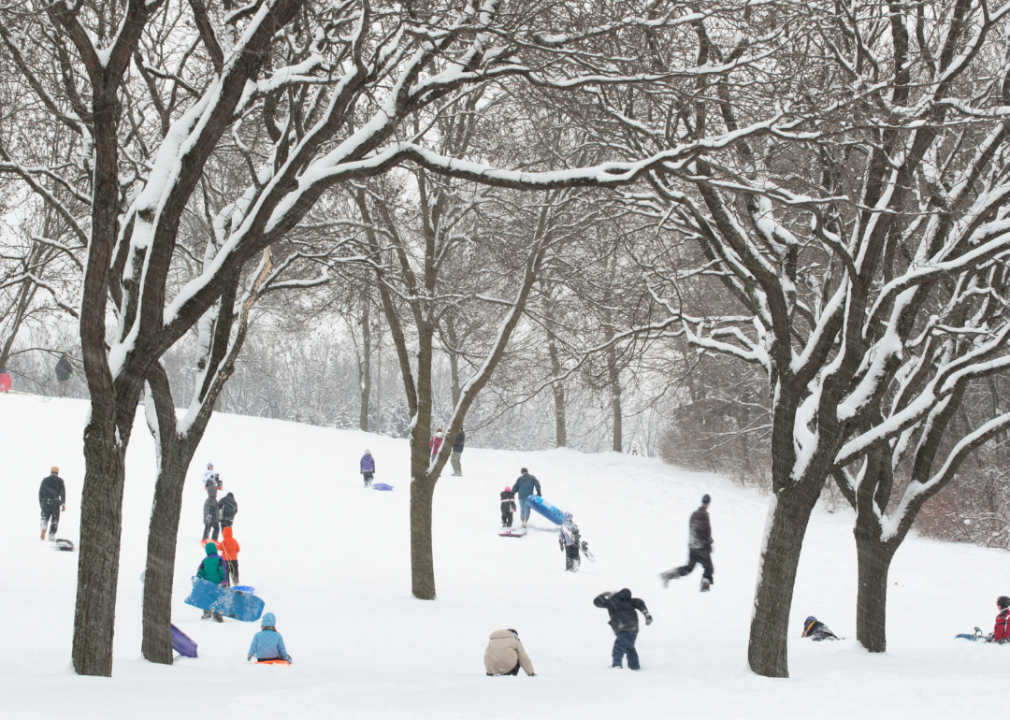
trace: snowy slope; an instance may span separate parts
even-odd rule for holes
[[[417,602],[409,592],[407,443],[372,435],[227,415],[215,416],[193,466],[185,493],[173,621],[199,643],[201,657],[164,668],[141,660],[141,582],[154,477],[153,441],[139,417],[129,454],[113,680],[76,677],[69,664],[77,554],[59,553],[38,539],[37,485],[55,463],[68,483],[69,503],[58,535],[77,540],[82,467],[81,434],[87,405],[80,401],[0,394],[4,502],[0,506],[0,538],[5,549],[0,584],[3,649],[0,653],[0,714],[5,718],[154,718],[210,716],[244,718],[636,718],[780,718],[995,717],[1005,715],[1010,649],[952,640],[956,633],[993,625],[996,595],[1010,592],[1010,554],[911,538],[894,560],[889,609],[889,654],[872,658],[852,641],[816,644],[799,639],[802,618],[814,613],[841,636],[854,635],[855,557],[849,515],[815,513],[803,554],[791,621],[790,680],[759,679],[746,669],[747,630],[767,499],[718,477],[684,472],[647,458],[556,451],[528,453],[467,449],[463,456],[464,477],[440,479],[435,498],[435,555],[438,601]],[[247,665],[243,659],[256,628],[246,623],[207,624],[183,600],[201,555],[201,473],[211,460],[240,505],[235,527],[243,582],[254,585],[274,613],[296,664],[287,669]],[[567,575],[552,525],[534,515],[527,538],[498,538],[498,494],[526,465],[539,477],[548,501],[572,512],[599,561]],[[597,593],[626,586],[645,600],[657,621],[638,635],[643,672],[609,670],[612,636],[605,613],[590,603]],[[704,492],[711,492],[716,582],[710,594],[698,593],[699,571],[663,590],[656,575],[686,558],[687,519]],[[481,659],[490,632],[503,627],[517,628],[539,677],[486,678]],[[365,446],[377,457],[377,481],[395,485],[393,493],[362,490],[356,464]]]

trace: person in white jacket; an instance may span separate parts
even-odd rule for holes
[[[492,632],[484,657],[485,669],[488,676],[510,675],[517,676],[521,667],[529,677],[535,675],[532,663],[519,640],[517,632],[513,629],[503,629]]]

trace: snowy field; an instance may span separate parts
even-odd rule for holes
[[[790,626],[790,680],[754,677],[746,667],[747,631],[767,499],[718,477],[684,472],[646,458],[556,451],[524,453],[468,449],[463,454],[464,477],[440,479],[435,496],[435,558],[438,601],[422,603],[409,594],[407,442],[359,433],[227,415],[215,416],[191,470],[184,499],[173,607],[174,623],[199,643],[200,658],[165,667],[141,659],[141,573],[154,480],[153,443],[140,414],[129,453],[113,679],[77,677],[70,666],[77,554],[60,553],[39,540],[37,490],[54,463],[68,483],[68,507],[57,535],[78,541],[84,401],[0,395],[4,501],[0,506],[0,538],[5,549],[0,584],[3,649],[0,653],[0,715],[4,718],[476,718],[936,718],[1005,716],[1010,692],[1010,647],[977,645],[952,638],[976,625],[992,630],[996,596],[1010,592],[1010,553],[910,538],[893,561],[889,609],[889,653],[871,658],[850,640],[817,644],[799,639],[803,617],[814,614],[841,636],[854,636],[855,556],[849,513],[815,513],[804,548]],[[252,584],[274,614],[295,664],[289,668],[247,665],[244,657],[257,626],[241,622],[209,623],[183,601],[201,557],[202,468],[211,460],[240,505],[235,525],[243,583]],[[527,538],[498,538],[498,494],[526,465],[541,480],[546,500],[572,512],[598,561],[566,574],[553,526],[534,514]],[[596,593],[626,587],[645,600],[656,620],[638,635],[642,672],[609,669],[612,639],[606,612],[591,605]],[[700,571],[663,589],[657,573],[685,561],[688,515],[710,491],[716,574],[712,593],[698,593]],[[481,661],[489,633],[516,627],[539,676],[487,678]],[[389,493],[363,490],[356,464],[365,446],[377,457],[377,481],[395,485]]]

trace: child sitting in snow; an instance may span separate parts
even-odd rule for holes
[[[993,633],[986,638],[987,642],[1006,643],[1010,643],[1010,597],[1006,596],[1000,596],[996,602],[999,612],[996,619]]]
[[[516,509],[515,499],[515,493],[511,490],[510,486],[506,486],[503,492],[500,493],[501,505],[501,514],[502,526],[508,528],[512,528],[513,516]]]
[[[814,617],[810,615],[804,622],[804,628],[802,637],[812,639],[813,641],[832,640],[840,639],[823,623],[819,621]]]
[[[283,660],[290,663],[294,661],[286,650],[282,636],[276,629],[276,619],[273,613],[268,612],[263,615],[261,623],[261,630],[254,637],[248,653],[247,660],[255,658],[257,662],[273,660]]]
[[[563,523],[559,531],[559,544],[566,557],[566,571],[577,572],[580,566],[581,561],[580,556],[580,535],[578,527],[573,521],[573,514],[565,511]]]

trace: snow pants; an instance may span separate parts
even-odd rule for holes
[[[374,473],[370,472],[362,472],[364,483],[364,487],[370,487],[373,481]]]
[[[51,537],[55,536],[58,526],[60,515],[60,506],[58,502],[50,503],[41,504],[41,516],[40,529],[45,531],[48,523],[49,527],[49,533]]]
[[[637,638],[638,631],[626,631],[617,633],[612,651],[613,667],[622,667],[623,656],[626,654],[628,658],[628,667],[633,670],[640,670],[639,657],[635,648],[635,642]]]
[[[212,539],[217,542],[220,530],[220,525],[218,517],[217,503],[216,500],[210,499],[205,503],[204,510],[204,523],[205,527],[202,540],[206,540],[211,534],[211,530],[213,530]]]
[[[230,579],[230,584],[233,586],[240,584],[239,577],[239,568],[237,559],[233,560],[226,560],[226,564]]]
[[[662,574],[665,578],[670,579],[685,576],[691,573],[697,564],[701,564],[703,571],[703,579],[707,580],[712,584],[714,581],[713,576],[714,570],[711,558],[711,550],[702,548],[693,548],[689,550],[689,559],[688,564]]]
[[[450,456],[450,461],[454,475],[461,475],[461,452],[453,451]]]
[[[510,505],[504,503],[501,507],[501,512],[502,526],[510,528],[512,527],[513,519],[513,511]]]
[[[577,544],[567,545],[565,549],[566,563],[566,571],[577,572],[581,563],[579,548]]]
[[[528,495],[518,497],[520,512],[520,520],[525,523],[529,519],[531,510],[528,502]]]
[[[521,665],[517,660],[515,667],[510,671],[506,673],[500,674],[507,676],[517,676],[519,672]],[[485,673],[489,676],[496,676],[490,673]]]
[[[63,397],[67,396],[69,389],[70,382],[68,378],[68,380],[57,380],[57,389],[58,397]]]

